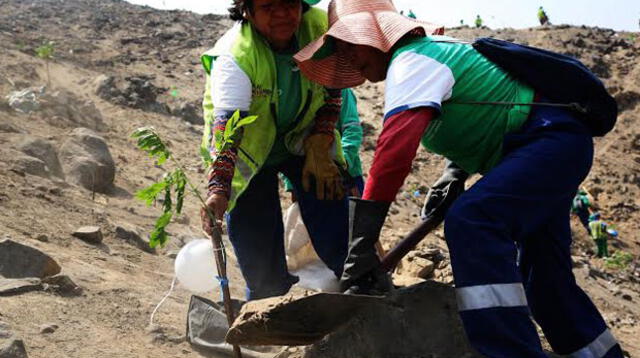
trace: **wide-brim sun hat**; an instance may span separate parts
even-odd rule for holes
[[[309,44],[297,53],[294,58],[302,72],[311,80],[330,88],[345,88],[352,87],[362,84],[366,80],[358,70],[353,68],[345,57],[336,52],[334,38],[354,44],[371,46],[385,52],[389,52],[396,43],[406,35],[413,32],[420,35],[437,34],[442,34],[444,30],[441,26],[409,18],[398,13],[391,0],[332,0],[329,5],[328,15],[329,19],[329,29],[323,36]]]

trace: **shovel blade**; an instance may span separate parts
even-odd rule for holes
[[[313,344],[349,321],[361,310],[371,305],[388,304],[382,296],[347,295],[335,293],[318,293],[307,296],[301,297],[288,296],[248,302],[243,308],[238,317],[226,335],[226,341],[231,344],[244,345],[269,345],[296,346]]]

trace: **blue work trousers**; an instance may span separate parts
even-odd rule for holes
[[[593,153],[592,137],[585,126],[567,111],[549,108],[535,108],[522,129],[505,136],[502,161],[458,198],[447,214],[445,222],[445,235],[450,251],[460,315],[470,342],[483,355],[494,358],[545,358],[531,315],[537,321],[555,353],[583,358],[622,358],[621,350],[594,304],[578,285],[572,272],[571,254],[570,207],[578,187],[590,170]]]
[[[310,236],[313,245],[320,258],[340,278],[347,253],[348,235],[348,202],[346,197],[342,200],[320,200],[315,197],[315,187],[306,193],[302,188],[301,179],[304,157],[294,157],[279,165],[272,167],[263,167],[251,180],[244,193],[239,197],[233,210],[227,214],[227,226],[230,240],[233,246],[244,278],[247,284],[247,299],[251,300],[282,295],[288,292],[297,279],[288,272],[287,268],[284,245],[284,228],[279,193],[279,182],[278,173],[282,172],[292,182],[294,191],[299,203],[302,217]]]
[[[579,209],[576,214],[580,221],[587,231],[587,232],[590,236],[589,220],[590,214],[588,209],[584,208],[583,209]]]

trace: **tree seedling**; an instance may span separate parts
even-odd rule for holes
[[[50,76],[49,63],[53,58],[55,51],[55,43],[51,41],[46,41],[45,43],[36,49],[36,56],[41,59],[45,61],[45,64],[47,76],[47,85],[50,86]]]
[[[188,177],[185,169],[178,159],[173,156],[168,147],[153,127],[143,127],[135,130],[131,136],[137,140],[137,147],[146,152],[155,160],[157,165],[161,167],[168,161],[173,165],[174,169],[166,171],[160,180],[137,192],[135,196],[150,206],[162,196],[162,214],[157,218],[154,229],[150,235],[150,246],[153,248],[159,245],[164,246],[170,238],[165,228],[170,224],[172,218],[182,212],[185,196],[190,193],[197,198],[201,205],[205,207],[210,218],[215,222],[213,214],[206,206],[205,200],[198,189]],[[227,124],[225,132],[216,134],[216,143],[222,143],[220,151],[225,151],[237,142],[242,134],[241,128],[257,119],[257,116],[251,116],[240,119],[240,112],[236,111]],[[214,160],[204,147],[200,153],[205,166],[210,167]]]

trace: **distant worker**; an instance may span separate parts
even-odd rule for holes
[[[595,213],[589,218],[589,223],[590,233],[592,238],[595,242],[597,247],[597,257],[601,258],[609,256],[608,252],[607,241],[608,237],[607,228],[607,224],[601,220],[599,213]]]
[[[416,19],[416,16],[410,8],[408,15],[407,15],[409,18]]]
[[[460,21],[460,26],[464,26],[464,21],[462,18]]]
[[[483,21],[481,17],[479,16],[481,15],[477,15],[475,22],[476,29],[477,28],[481,28],[483,25]]]
[[[582,224],[588,232],[590,231],[589,226],[589,219],[591,204],[589,199],[585,190],[580,189],[574,198],[572,204],[571,208],[571,212],[579,218]]]
[[[537,14],[540,25],[545,26],[543,25],[549,24],[549,19],[547,15],[542,6],[540,6]]]

